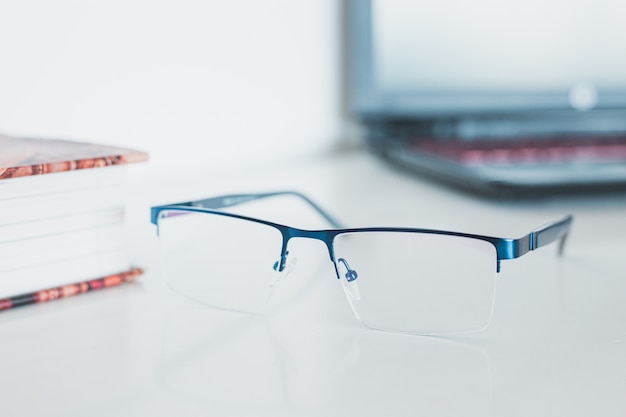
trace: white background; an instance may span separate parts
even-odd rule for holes
[[[624,52],[626,35],[623,23],[626,8],[623,2],[612,0],[531,0],[502,2],[497,0],[463,1],[453,0],[383,0],[374,3],[374,40],[377,57],[376,64],[382,89],[394,91],[498,91],[565,91],[579,83],[588,83],[600,89],[623,88],[625,83],[626,56]]]
[[[0,133],[74,139],[134,147],[151,153],[151,162],[142,172],[167,175],[182,171],[222,167],[324,151],[336,147],[341,136],[339,34],[340,2],[333,0],[146,1],[142,0],[116,1],[28,0],[0,2]]]

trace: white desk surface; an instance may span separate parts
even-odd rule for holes
[[[252,169],[134,184],[128,210],[130,248],[136,263],[148,271],[138,282],[121,287],[0,313],[0,413],[5,416],[38,415],[83,416],[190,416],[200,415],[371,416],[391,415],[460,416],[626,416],[626,198],[577,198],[529,203],[501,203],[469,197],[393,169],[367,153],[356,152]],[[558,258],[555,245],[502,264],[492,325],[484,332],[446,338],[403,335],[368,330],[354,318],[322,244],[302,240],[295,248],[299,263],[287,279],[304,284],[277,313],[261,316],[221,311],[199,306],[173,293],[167,286],[159,261],[155,230],[149,222],[149,206],[227,193],[294,189],[306,193],[349,226],[386,225],[441,228],[515,238],[566,213],[576,215],[564,257]]]

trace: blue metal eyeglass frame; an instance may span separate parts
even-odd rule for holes
[[[306,196],[300,193],[292,191],[283,191],[257,194],[238,194],[215,197],[206,199],[151,207],[151,223],[156,224],[158,234],[158,220],[163,212],[170,210],[204,213],[240,219],[263,224],[279,229],[283,239],[280,257],[280,262],[275,269],[283,271],[288,253],[287,249],[289,240],[293,238],[309,238],[319,240],[325,243],[339,279],[341,278],[336,264],[345,260],[335,258],[333,247],[333,241],[336,236],[344,233],[365,232],[400,232],[445,235],[476,239],[491,243],[496,248],[496,271],[500,273],[500,261],[518,258],[529,252],[559,240],[559,255],[563,250],[564,244],[573,219],[571,214],[559,220],[548,224],[534,230],[527,235],[516,239],[495,237],[457,232],[430,229],[414,228],[382,227],[356,228],[342,228],[337,221]],[[287,195],[295,196],[304,200],[334,227],[334,229],[318,230],[311,230],[301,229],[247,216],[221,211],[221,209],[252,201],[266,198]],[[351,270],[345,265],[350,274]]]

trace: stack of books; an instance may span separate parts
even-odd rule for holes
[[[126,249],[124,220],[126,165],[147,160],[148,154],[134,150],[87,143],[59,140],[16,138],[0,135],[0,310],[33,303],[47,301],[121,284],[133,280],[142,273],[142,269],[132,266]]]

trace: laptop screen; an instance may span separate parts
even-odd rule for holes
[[[560,110],[568,112],[626,108],[626,4],[618,0],[526,0],[522,1],[464,0],[355,0],[350,3],[353,104],[358,114],[424,115],[494,113],[523,111]]]

